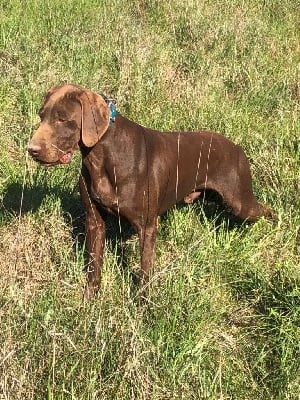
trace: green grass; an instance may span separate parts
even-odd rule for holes
[[[300,208],[299,194],[300,180],[300,92],[299,59],[300,27],[299,2],[291,0],[249,1],[158,1],[34,0],[30,1],[2,0],[0,7],[0,332],[0,399],[171,399],[300,399],[300,269],[299,244]],[[140,304],[131,277],[139,262],[138,242],[135,235],[125,242],[126,268],[122,269],[113,237],[117,224],[111,223],[104,268],[101,295],[89,304],[82,303],[84,256],[83,212],[76,186],[80,167],[80,155],[69,165],[46,170],[36,165],[26,154],[26,145],[39,121],[36,115],[47,88],[65,82],[75,83],[117,98],[119,112],[142,124],[162,130],[206,128],[216,130],[242,145],[251,162],[256,196],[277,211],[278,222],[272,225],[266,221],[230,227],[222,210],[209,204],[173,209],[161,220],[157,244],[157,259],[147,301]]]

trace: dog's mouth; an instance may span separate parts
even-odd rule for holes
[[[71,162],[73,154],[72,152],[66,152],[66,154],[65,152],[59,160],[59,163],[63,164],[67,164]]]
[[[51,167],[60,164],[67,164],[71,162],[73,155],[73,153],[71,152],[65,152],[57,161],[51,162],[49,162],[37,159],[36,160],[39,164],[45,167]]]

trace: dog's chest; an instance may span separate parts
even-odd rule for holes
[[[107,176],[103,175],[101,177],[97,177],[97,179],[92,179],[90,191],[91,198],[99,204],[105,208],[111,209],[113,212],[117,207],[118,202],[117,201],[117,197],[114,189],[110,181]]]
[[[112,178],[108,175],[106,166],[105,165],[105,160],[104,153],[102,147],[99,143],[90,153],[89,156],[85,157],[83,161],[83,167],[86,171],[89,176],[88,182],[90,182],[89,189],[89,194],[92,200],[97,203],[108,211],[114,212],[118,205],[115,186],[112,181]]]

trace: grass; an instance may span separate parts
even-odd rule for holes
[[[110,1],[80,0],[19,2],[15,0],[3,0],[0,6],[0,294],[0,399],[233,399],[299,399],[300,375],[300,268],[299,245],[300,208],[299,195],[300,179],[299,50],[300,36],[299,3],[291,0],[207,2],[179,1]],[[278,222],[274,226],[263,220],[252,225],[230,226],[226,213],[209,203],[171,210],[161,221],[157,246],[157,260],[147,303],[139,304],[130,274],[138,265],[138,244],[135,235],[124,243],[128,266],[122,270],[114,236],[117,224],[111,223],[104,268],[101,295],[89,304],[83,304],[81,299],[84,280],[84,216],[76,186],[80,167],[79,154],[71,165],[45,170],[27,158],[26,145],[38,122],[36,114],[47,89],[62,82],[73,82],[117,98],[119,111],[141,124],[162,130],[207,128],[219,131],[243,146],[251,162],[255,191],[259,199],[271,205],[278,215]]]

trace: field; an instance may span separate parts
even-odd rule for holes
[[[0,400],[39,399],[112,399],[158,400],[229,399],[300,399],[300,124],[300,6],[297,0],[160,1],[156,0],[45,0],[1,0],[0,8]],[[122,244],[126,260],[120,256],[117,222],[110,220],[101,294],[89,304],[82,301],[85,259],[84,214],[77,187],[80,170],[80,154],[69,165],[46,169],[37,165],[27,154],[26,147],[39,121],[37,114],[45,93],[51,86],[71,81],[115,98],[120,112],[140,124],[162,130],[196,130],[202,128],[218,131],[242,146],[250,160],[256,197],[276,211],[279,220],[273,224],[263,219],[254,224],[234,222],[222,207],[207,201],[173,209],[161,220],[157,243],[157,258],[147,300],[141,303],[131,273],[139,267],[138,237],[132,235]]]

